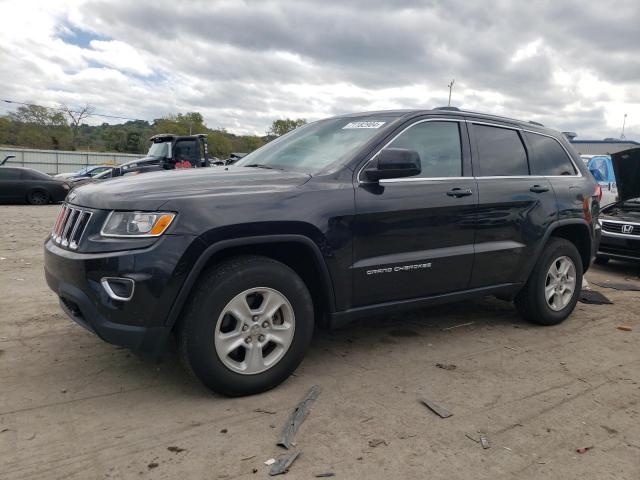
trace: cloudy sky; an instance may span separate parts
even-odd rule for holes
[[[455,78],[452,104],[463,108],[539,121],[554,128],[579,132],[579,138],[620,137],[623,115],[627,113],[627,137],[640,140],[640,1],[498,1],[494,2],[397,0],[195,1],[156,0],[60,1],[0,0],[0,98],[53,106],[62,103],[77,106],[90,102],[98,112],[150,120],[173,112],[200,111],[209,127],[224,127],[233,132],[263,134],[273,119],[287,117],[315,119],[345,112],[397,108],[429,108],[447,103],[448,83]],[[0,101],[0,114],[16,108]]]

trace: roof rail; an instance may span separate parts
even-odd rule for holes
[[[437,110],[454,111],[459,111],[461,110],[457,107],[453,106],[440,106],[442,107],[437,107],[432,110]]]
[[[531,121],[531,119],[528,123],[538,126],[543,127],[545,126],[541,123],[535,121]]]

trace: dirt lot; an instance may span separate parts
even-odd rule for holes
[[[523,323],[509,304],[491,299],[358,322],[344,330],[316,333],[310,353],[294,376],[272,392],[248,398],[230,399],[212,395],[186,376],[172,352],[159,364],[103,342],[66,318],[43,280],[42,245],[59,207],[0,206],[0,477],[4,479],[177,478],[266,478],[268,469],[262,462],[281,453],[275,444],[279,430],[294,405],[314,383],[324,389],[297,436],[297,448],[303,451],[286,478],[312,478],[318,473],[335,472],[336,478],[525,479],[535,478],[640,479],[640,293],[601,289],[616,305],[600,306],[580,304],[571,318],[560,326],[543,328]],[[588,272],[588,280],[609,279],[640,281],[637,267],[614,263]],[[423,396],[446,406],[455,416],[442,420],[418,403]],[[483,431],[492,443],[488,451],[464,435],[476,436]],[[437,362],[457,365],[454,371],[436,367]],[[620,323],[633,326],[631,333],[615,329]],[[594,447],[582,455],[576,452],[578,447]]]

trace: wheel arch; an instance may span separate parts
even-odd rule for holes
[[[174,328],[198,279],[207,268],[222,260],[233,256],[246,254],[261,255],[281,262],[293,269],[302,279],[308,287],[314,302],[314,306],[318,307],[326,313],[331,313],[335,311],[335,298],[333,286],[327,265],[318,246],[309,238],[303,235],[295,234],[279,234],[237,238],[220,241],[206,248],[196,261],[188,275],[170,311],[165,324],[170,329]]]
[[[48,188],[45,187],[40,185],[36,185],[28,188],[25,195],[25,201],[29,203],[30,197],[34,192],[41,192],[45,194],[49,202],[50,200],[51,202],[52,197],[51,193]]]

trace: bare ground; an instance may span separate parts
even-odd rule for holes
[[[339,331],[317,333],[308,356],[292,378],[271,392],[247,398],[229,399],[213,395],[186,376],[172,351],[161,364],[103,342],[66,318],[43,280],[42,245],[59,207],[0,206],[0,479],[183,478],[267,478],[268,468],[262,462],[282,452],[275,444],[280,429],[291,410],[313,383],[324,389],[297,436],[297,447],[302,453],[286,477],[311,478],[318,473],[335,472],[337,478],[524,479],[640,479],[640,300],[640,293],[615,291],[594,286],[615,302],[611,307],[579,304],[574,314],[561,326],[542,328],[522,322],[508,303],[490,299],[365,320]],[[615,262],[589,271],[587,278],[640,281],[637,268]],[[441,420],[417,401],[423,397],[439,403],[455,414]],[[476,438],[483,431],[492,445],[486,450],[465,435]],[[438,362],[457,365],[455,371],[437,368]],[[616,329],[621,323],[634,327],[630,333]],[[578,447],[594,447],[582,455],[576,452]],[[373,448],[368,442],[378,439],[386,441]]]

